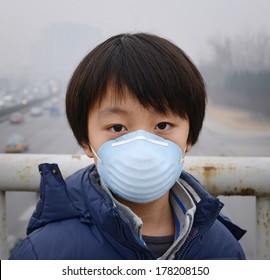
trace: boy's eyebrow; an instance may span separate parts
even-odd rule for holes
[[[121,108],[117,107],[107,107],[103,109],[98,113],[99,117],[103,117],[114,114],[127,115],[128,115],[128,112],[125,110]]]

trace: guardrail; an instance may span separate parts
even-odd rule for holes
[[[270,157],[199,157],[191,156],[185,158],[185,170],[191,173],[206,186],[210,193],[216,196],[221,195],[232,196],[230,195],[249,196],[256,196],[256,218],[257,222],[256,229],[256,259],[270,259]],[[83,155],[54,155],[32,154],[2,154],[0,157],[0,259],[8,259],[7,233],[5,193],[9,191],[39,191],[40,176],[37,167],[41,162],[58,163],[64,178],[68,176],[77,170],[88,165],[93,162],[87,156]]]

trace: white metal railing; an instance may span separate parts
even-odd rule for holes
[[[270,259],[270,157],[207,157],[191,156],[185,158],[185,170],[192,174],[206,186],[210,193],[215,196],[223,195],[256,196],[256,218],[257,222],[256,227],[256,259]],[[7,234],[6,211],[6,205],[5,194],[9,191],[39,191],[40,176],[37,168],[38,164],[46,162],[58,164],[64,178],[65,178],[77,170],[88,165],[93,162],[86,155],[60,155],[26,154],[0,154],[0,259],[8,259],[8,253]]]

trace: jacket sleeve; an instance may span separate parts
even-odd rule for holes
[[[26,238],[21,244],[12,251],[10,255],[9,260],[36,260],[37,258],[37,256],[34,250],[31,242],[29,238]]]

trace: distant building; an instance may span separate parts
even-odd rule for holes
[[[44,78],[56,78],[65,79],[70,77],[74,69],[84,55],[92,49],[101,39],[101,31],[86,25],[71,23],[65,23],[53,24],[42,29],[39,40],[33,43],[32,44],[31,48],[29,72],[33,77]]]

